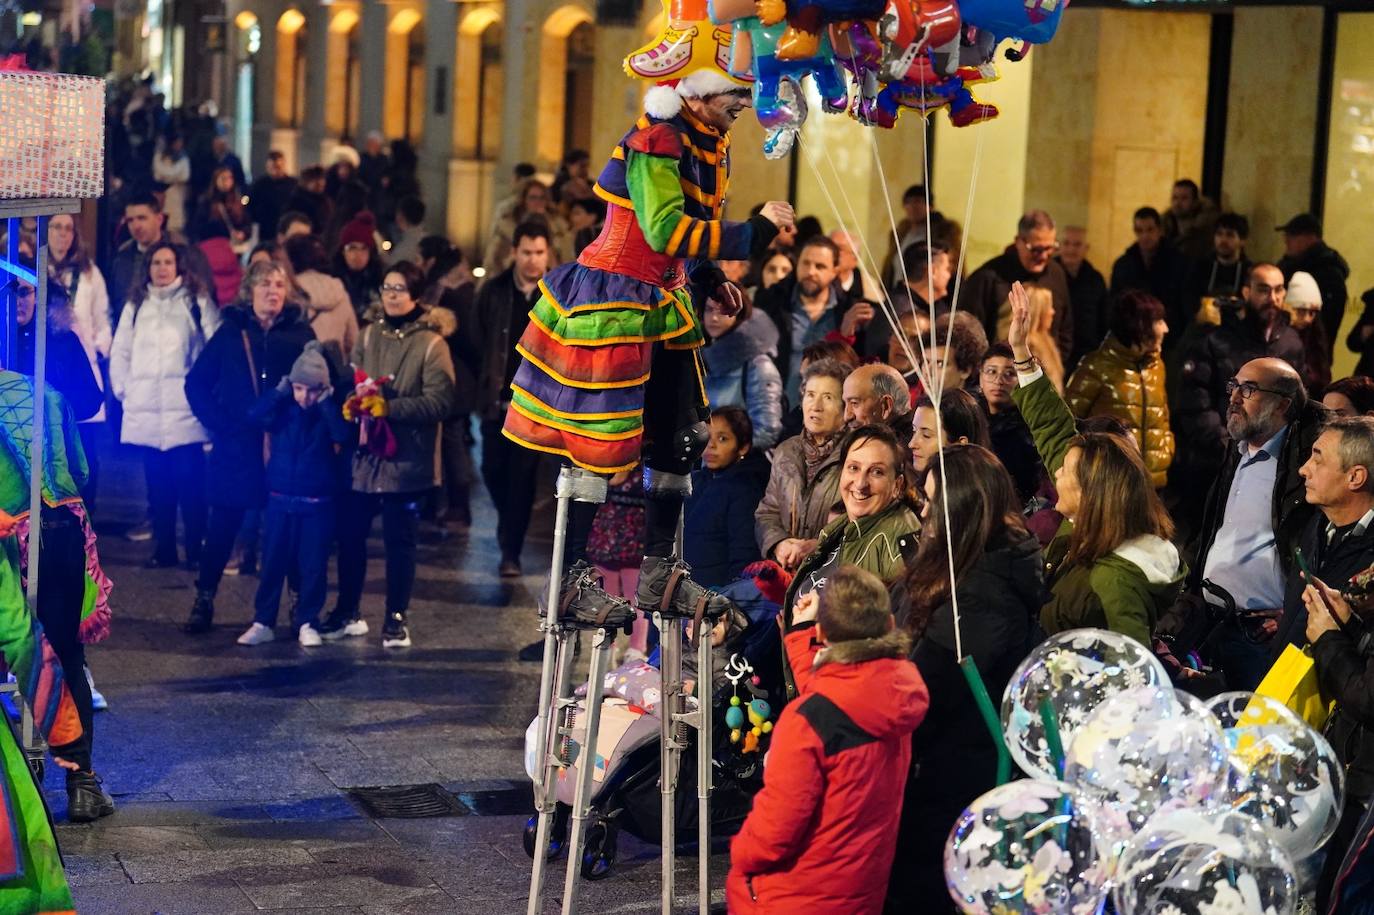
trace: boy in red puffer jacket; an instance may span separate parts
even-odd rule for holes
[[[780,715],[766,762],[764,784],[742,829],[732,842],[727,897],[730,913],[807,913],[811,915],[862,915],[881,912],[897,834],[903,788],[910,766],[912,734],[928,708],[928,693],[920,675],[908,658],[909,637],[894,628],[887,591],[875,575],[846,565],[830,578],[818,601],[813,591],[797,601],[785,643],[800,695]]]

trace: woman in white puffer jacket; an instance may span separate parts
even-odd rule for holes
[[[198,561],[206,514],[204,447],[210,436],[191,411],[185,392],[185,378],[207,341],[219,327],[219,313],[191,271],[186,270],[186,250],[163,240],[145,251],[139,280],[132,289],[114,337],[110,368],[112,393],[124,404],[121,442],[142,447],[153,518],[155,550],[147,565],[153,569],[177,565],[176,516],[180,504],[186,537],[185,549],[188,566]]]

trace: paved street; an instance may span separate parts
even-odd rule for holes
[[[376,538],[365,610],[374,635],[308,651],[287,640],[252,649],[233,644],[249,620],[256,577],[227,577],[217,602],[217,627],[209,637],[186,637],[179,629],[192,597],[191,572],[142,570],[149,548],[114,535],[142,515],[142,468],[126,455],[107,455],[98,514],[102,555],[116,586],[114,635],[91,652],[91,667],[111,707],[96,718],[96,765],[119,806],[117,814],[93,826],[59,826],[58,833],[81,914],[207,915],[258,911],[399,914],[523,911],[530,864],[519,841],[530,798],[522,767],[523,733],[536,707],[538,666],[515,660],[515,651],[535,636],[532,590],[543,575],[506,585],[495,576],[494,514],[482,493],[471,538],[464,540],[423,539],[412,621],[413,649],[387,653],[380,648],[380,541]],[[616,872],[586,890],[584,912],[657,912],[659,850],[623,835]],[[371,818],[348,799],[347,788],[438,783],[465,800],[465,815],[423,819]],[[59,822],[66,812],[61,778],[49,768],[46,792]],[[680,863],[679,890],[695,890],[696,857],[688,850]],[[547,562],[547,545],[540,539],[526,553],[527,571]],[[561,860],[551,875],[548,910],[556,912],[563,872]],[[724,878],[724,854],[715,855],[717,901]],[[682,892],[680,909],[695,911],[695,896]]]

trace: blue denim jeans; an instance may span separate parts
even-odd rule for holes
[[[318,625],[318,617],[326,598],[328,565],[334,534],[335,505],[332,499],[303,499],[272,493],[269,497],[265,514],[265,531],[262,544],[259,585],[255,600],[255,622],[271,627],[276,623],[283,586],[293,564],[298,574],[299,599],[292,625],[297,629],[304,624]]]

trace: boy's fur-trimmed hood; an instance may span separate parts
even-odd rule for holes
[[[910,636],[904,631],[893,629],[882,636],[875,638],[854,640],[830,644],[818,652],[813,662],[813,670],[828,664],[857,664],[882,658],[895,658],[900,659],[908,657],[911,645]]]

